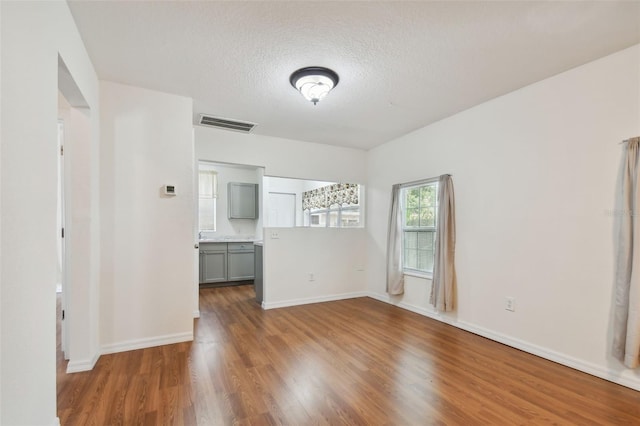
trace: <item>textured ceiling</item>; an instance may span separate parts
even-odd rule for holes
[[[485,101],[640,42],[640,1],[560,2],[346,2],[308,2],[69,1],[70,7],[99,78],[191,97],[194,101],[194,123],[200,113],[258,123],[254,133],[314,142],[368,149]],[[298,68],[315,65],[329,67],[340,75],[340,84],[316,107],[291,88],[288,76]]]

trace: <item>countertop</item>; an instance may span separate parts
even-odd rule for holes
[[[199,240],[200,245],[201,244],[212,243],[252,243],[256,241],[260,241],[254,238],[230,237],[228,238],[215,238]]]

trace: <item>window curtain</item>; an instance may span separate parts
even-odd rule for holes
[[[430,303],[439,311],[452,311],[454,307],[454,291],[456,284],[455,259],[455,241],[456,237],[455,226],[455,208],[453,182],[450,175],[440,175],[438,189],[438,205],[433,276],[430,298]]]
[[[404,293],[404,281],[402,255],[402,212],[400,207],[401,187],[400,183],[392,186],[391,208],[389,221],[387,249],[387,293],[394,295],[400,295]]]
[[[328,208],[334,205],[342,206],[345,205],[358,205],[359,201],[359,184],[338,183],[303,192],[302,200],[303,210],[314,210]]]
[[[217,198],[217,172],[209,170],[200,170],[198,175],[199,179],[199,198],[205,198],[210,199]]]
[[[626,148],[622,165],[622,173],[620,191],[619,230],[617,245],[615,301],[614,318],[613,354],[624,363],[625,367],[634,368],[640,366],[640,227],[636,225],[636,218],[638,214],[638,202],[640,198],[638,183],[640,143],[640,136],[626,140]]]

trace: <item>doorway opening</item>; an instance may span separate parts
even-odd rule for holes
[[[63,291],[65,279],[65,250],[64,227],[65,220],[64,183],[64,138],[65,134],[64,127],[64,120],[59,117],[57,131],[57,151],[58,155],[57,168],[57,206],[56,210],[57,238],[57,269],[56,278],[57,308],[57,315],[60,320],[60,333],[57,333],[59,341],[57,343],[63,359],[68,360],[67,351],[67,331],[65,326],[63,326],[66,306],[66,302]],[[59,108],[58,117],[62,116],[61,112],[69,105],[63,95],[59,93]]]
[[[92,223],[97,207],[97,170],[92,152],[94,138],[90,107],[62,58],[58,55],[58,112],[57,135],[57,148],[54,153],[57,166],[57,207],[56,211],[57,255],[58,272],[56,282],[58,318],[60,322],[59,345],[57,356],[61,361],[58,371],[72,372],[90,370],[97,359],[97,304],[96,271],[96,261],[92,247],[97,241],[98,233]]]
[[[264,174],[264,167],[216,162],[205,160],[196,160],[194,182],[195,187],[194,226],[195,251],[194,253],[195,299],[194,318],[199,316],[200,289],[225,286],[254,285],[255,273],[255,242],[262,240],[263,229],[263,192],[262,181]]]

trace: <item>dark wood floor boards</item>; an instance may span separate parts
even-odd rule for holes
[[[410,312],[367,298],[355,299],[264,311],[256,304],[251,286],[200,289],[200,319],[196,321],[194,342],[102,356],[93,371],[68,375],[64,371],[67,363],[58,356],[58,412],[62,425],[328,425],[528,425],[551,424],[607,425],[640,424],[640,393],[590,376]]]

